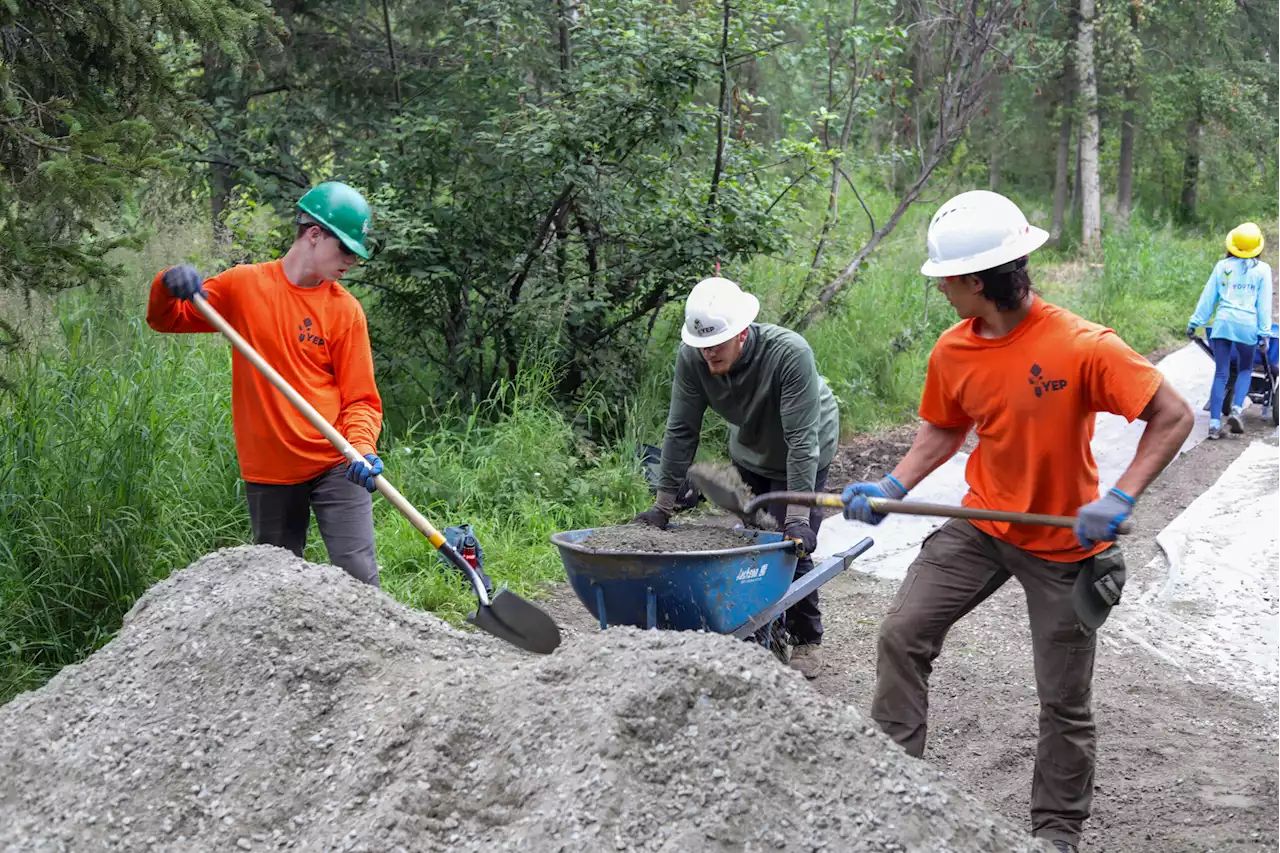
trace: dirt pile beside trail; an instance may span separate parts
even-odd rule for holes
[[[581,541],[581,545],[595,549],[655,553],[711,551],[747,547],[755,541],[743,532],[719,526],[687,524],[676,524],[664,530],[642,524],[628,524],[619,526],[596,529]]]
[[[152,589],[135,607],[118,637],[87,661],[0,709],[0,841],[5,851],[103,850],[586,851],[1039,851],[1009,823],[993,818],[922,763],[908,759],[851,708],[822,697],[757,647],[718,636],[618,630],[579,639],[546,659],[524,655],[488,638],[464,635],[430,616],[404,608],[333,568],[308,565],[277,549],[243,548],[214,553]]]

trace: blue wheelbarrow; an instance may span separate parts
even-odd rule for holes
[[[843,571],[875,543],[866,537],[853,547],[822,562],[802,578],[792,580],[797,560],[795,543],[776,532],[739,529],[743,546],[713,551],[655,553],[594,549],[582,544],[594,529],[556,533],[550,538],[558,548],[572,588],[603,629],[616,625],[668,630],[703,630],[746,639],[754,638],[777,651],[774,632],[784,611]]]

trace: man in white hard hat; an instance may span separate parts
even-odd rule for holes
[[[1040,715],[1040,734],[1031,791],[1031,830],[1063,853],[1076,853],[1082,826],[1091,813],[1096,738],[1090,700],[1097,629],[1118,599],[1124,580],[1124,559],[1113,541],[1139,496],[1177,453],[1193,424],[1191,408],[1154,367],[1110,331],[1044,301],[1031,290],[1026,256],[1045,242],[1047,233],[1029,225],[1015,203],[997,194],[979,190],[947,201],[930,221],[924,275],[933,277],[962,320],[942,335],[930,355],[920,410],[922,425],[908,453],[882,481],[851,484],[844,492],[845,517],[875,525],[885,517],[870,510],[869,497],[901,498],[960,449],[972,428],[979,438],[967,466],[965,506],[1077,517],[1075,530],[955,519],[927,537],[880,628],[873,718],[909,754],[920,757],[926,744],[927,680],[950,627],[1014,576],[1026,593]],[[1098,470],[1090,449],[1096,411],[1147,422],[1131,465],[1106,495],[1099,496]]]
[[[698,282],[686,301],[681,347],[677,356],[655,506],[634,519],[663,529],[675,510],[676,494],[697,452],[704,413],[709,407],[729,423],[729,453],[737,469],[753,492],[822,490],[839,438],[838,404],[817,369],[811,348],[801,335],[775,325],[754,323],[760,302],[729,279],[714,277]],[[795,644],[790,664],[808,678],[816,678],[821,666],[819,651],[823,631],[817,591],[789,609],[785,622]],[[795,573],[798,578],[810,571],[822,511],[801,506],[779,506],[769,508],[786,536],[799,541],[802,554]]]

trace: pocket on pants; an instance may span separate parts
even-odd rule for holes
[[[1042,668],[1046,682],[1042,687],[1042,699],[1051,705],[1079,706],[1087,703],[1091,694],[1096,648],[1095,638],[1092,634],[1088,639],[1077,643],[1048,642],[1047,658]]]

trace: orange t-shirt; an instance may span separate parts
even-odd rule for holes
[[[978,443],[966,466],[969,491],[962,502],[969,507],[1074,516],[1080,507],[1098,498],[1098,470],[1090,448],[1097,411],[1113,412],[1132,422],[1142,413],[1163,380],[1160,371],[1128,347],[1112,330],[1099,326],[1036,297],[1028,315],[1011,333],[992,340],[976,334],[973,319],[960,322],[941,336],[930,356],[920,411],[921,418],[940,428],[976,427]],[[996,522],[974,521],[976,528],[1046,560],[1076,562],[1105,549],[1111,543],[1100,543],[1091,549],[1081,549],[1072,530]]]
[[[366,319],[361,304],[338,283],[326,281],[313,288],[298,287],[288,280],[279,261],[261,264],[236,266],[204,282],[208,301],[265,360],[362,454],[375,453],[382,420],[382,405],[376,385]],[[307,481],[344,462],[343,456],[237,351],[233,350],[232,416],[241,476],[250,483],[293,484]],[[215,332],[191,303],[172,298],[162,281],[163,271],[153,280],[147,311],[148,326],[160,332]]]

